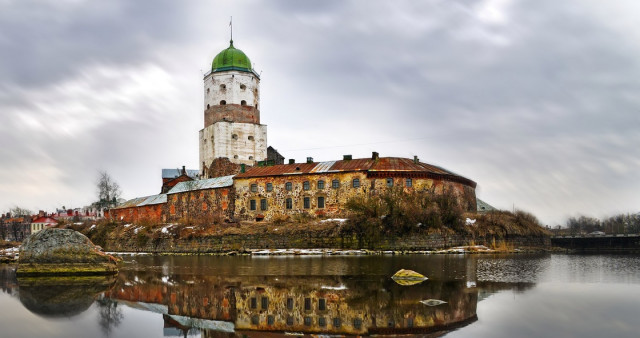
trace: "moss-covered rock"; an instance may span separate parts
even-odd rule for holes
[[[105,254],[84,235],[71,229],[45,229],[29,237],[20,247],[17,274],[22,276],[29,275],[83,275],[112,274],[117,273],[117,261],[114,257]]]

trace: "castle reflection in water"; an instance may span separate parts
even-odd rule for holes
[[[476,281],[476,260],[459,259],[455,260],[443,260],[444,264],[424,268],[430,279],[415,285],[405,286],[395,283],[388,274],[382,275],[371,272],[349,273],[352,268],[340,269],[339,274],[318,273],[323,267],[313,267],[292,272],[262,270],[255,264],[243,267],[248,271],[240,274],[233,267],[219,271],[202,271],[195,266],[175,270],[167,269],[167,264],[151,264],[152,268],[139,266],[122,270],[114,280],[96,297],[102,305],[112,302],[162,314],[164,321],[164,331],[167,336],[199,334],[203,337],[254,336],[279,336],[287,334],[386,335],[418,333],[438,335],[477,321],[476,309],[479,298],[496,290],[527,288],[531,286]],[[419,302],[426,299],[439,299],[447,302],[437,306],[428,306]],[[29,304],[38,296],[28,294]],[[23,302],[33,313],[38,310]],[[32,282],[24,291],[34,290]],[[23,288],[18,281],[21,294]]]

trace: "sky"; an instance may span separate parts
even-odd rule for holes
[[[620,213],[640,212],[640,33],[640,1],[565,0],[513,1],[508,0],[324,1],[176,1],[0,0],[0,211],[5,212],[16,205],[33,211],[86,206],[97,199],[96,183],[99,171],[107,171],[121,186],[124,199],[160,193],[162,168],[198,168],[198,132],[203,126],[203,75],[210,70],[212,58],[229,45],[229,19],[233,16],[233,45],[247,53],[261,77],[261,123],[268,125],[268,143],[289,159],[340,160],[345,153],[359,159],[378,151],[381,156],[414,157],[477,181],[476,196],[499,209],[532,211],[546,226],[564,225],[568,217],[583,215],[602,218]]]

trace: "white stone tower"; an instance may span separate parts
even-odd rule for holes
[[[213,59],[211,72],[204,76],[204,128],[199,133],[199,142],[201,170],[209,167],[215,158],[227,158],[232,162],[238,164],[254,165],[256,161],[262,161],[267,159],[267,126],[260,124],[259,99],[259,75],[253,70],[249,59],[241,50],[234,48],[232,39],[228,48],[223,50]]]

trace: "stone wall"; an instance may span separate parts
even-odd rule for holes
[[[234,209],[234,191],[233,187],[197,190],[183,192],[170,194],[167,197],[165,215],[167,215],[167,222],[180,221],[199,223],[219,223],[223,221],[229,221],[233,219]]]
[[[252,249],[274,249],[297,248],[303,249],[320,248],[351,249],[368,249],[398,251],[434,250],[473,244],[490,246],[497,245],[503,245],[508,248],[550,248],[550,237],[517,237],[499,238],[491,236],[474,238],[465,236],[445,236],[438,234],[419,236],[395,237],[388,237],[375,244],[360,240],[354,236],[328,236],[324,233],[296,233],[287,234],[232,235],[186,239],[162,238],[148,242],[144,247],[138,247],[134,238],[109,241],[105,247],[106,251],[135,251],[165,253],[210,253],[247,250]]]

